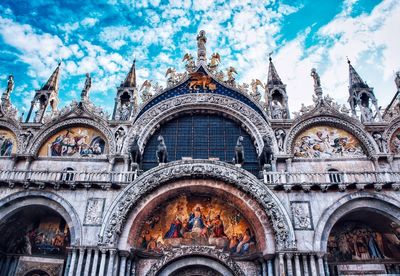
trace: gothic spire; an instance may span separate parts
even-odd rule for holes
[[[269,66],[268,75],[267,84],[270,85],[283,85],[283,84],[278,74],[272,61],[271,55],[269,58]]]
[[[358,88],[369,88],[369,87],[362,79],[351,64],[350,60],[348,60],[349,68],[349,89]]]
[[[129,72],[123,83],[122,82],[121,87],[136,87],[136,73],[135,62],[135,58],[133,62],[133,63]]]
[[[50,77],[46,83],[41,89],[42,90],[49,91],[53,90],[57,92],[58,92],[58,84],[60,76],[60,70],[61,62],[59,62],[58,65],[55,70]]]

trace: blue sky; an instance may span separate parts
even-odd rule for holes
[[[310,105],[313,92],[313,86],[310,71],[314,66],[320,74],[324,93],[333,97],[341,103],[345,103],[348,96],[348,69],[346,61],[346,55],[364,80],[375,89],[379,105],[386,106],[395,93],[394,72],[400,69],[400,41],[398,37],[400,22],[400,0],[323,0],[264,1],[246,0],[226,1],[196,0],[168,1],[153,0],[143,1],[113,0],[94,1],[4,0],[0,4],[0,77],[2,90],[6,87],[8,74],[14,74],[16,86],[12,96],[13,102],[21,112],[28,109],[34,93],[47,79],[56,66],[59,59],[63,61],[59,95],[62,106],[74,99],[78,99],[84,82],[86,71],[92,74],[93,85],[90,97],[96,103],[111,111],[117,86],[124,78],[135,56],[137,63],[138,84],[150,78],[165,86],[165,73],[168,67],[175,67],[181,71],[185,70],[181,59],[186,52],[196,54],[196,35],[200,29],[206,29],[208,54],[216,52],[221,54],[222,68],[234,66],[238,72],[238,81],[249,83],[253,77],[266,82],[269,52],[274,51],[273,59],[279,74],[287,86],[291,111],[298,111],[301,101]]]

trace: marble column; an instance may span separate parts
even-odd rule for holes
[[[308,261],[307,254],[303,254],[302,256],[303,264],[304,276],[309,276]]]
[[[293,271],[292,260],[293,254],[291,253],[286,253],[287,269],[287,275],[289,276],[293,276]]]
[[[129,253],[125,251],[124,251],[120,253],[120,261],[119,272],[119,276],[125,276],[126,268],[127,256],[128,258]]]
[[[319,274],[321,276],[325,276],[325,272],[323,258],[324,255],[325,254],[321,253],[316,256],[318,256],[318,260]]]
[[[324,258],[324,262],[325,272],[326,276],[330,276],[330,272],[328,263],[326,255]]]
[[[108,276],[112,276],[114,271],[114,263],[116,251],[116,249],[110,249],[109,251],[110,253],[109,260],[108,264],[107,273],[106,275]]]
[[[82,270],[82,266],[85,253],[85,249],[86,248],[83,247],[79,248],[79,254],[78,263],[76,271],[76,275],[81,275]]]
[[[316,262],[315,259],[315,255],[310,255],[310,259],[311,273],[312,276],[319,276],[317,272]]]
[[[131,263],[132,261],[130,257],[128,257],[127,260],[125,275],[126,276],[130,276],[131,274]]]
[[[66,263],[65,268],[64,275],[67,276],[69,271],[71,261],[71,257],[72,255],[71,251],[69,247],[67,247],[68,254]],[[1,267],[0,270],[1,272]]]
[[[279,275],[285,275],[285,268],[284,261],[284,257],[283,253],[279,253]]]
[[[101,253],[101,258],[99,272],[98,276],[104,276],[106,261],[106,259],[107,255],[106,257],[107,250],[103,248],[100,249]]]
[[[295,253],[294,259],[295,263],[295,275],[297,276],[301,276],[301,270],[299,257],[299,253]]]
[[[72,248],[72,255],[70,265],[69,271],[68,275],[70,276],[74,276],[75,275],[74,270],[75,272],[75,266],[77,254],[77,250],[76,248]]]
[[[268,261],[267,259],[268,274],[268,276],[272,276],[274,275],[273,270],[273,262],[270,258]]]
[[[265,260],[263,260],[261,261],[262,271],[262,276],[267,276],[267,266]]]
[[[91,267],[92,267],[91,276],[95,276],[99,274],[97,274],[97,270],[99,255],[99,249],[95,248],[94,249],[94,256],[93,263]]]
[[[84,272],[84,276],[89,276],[89,272],[91,265],[90,267],[91,263],[92,251],[93,249],[91,248],[87,248],[87,255],[85,263]]]
[[[131,261],[131,272],[130,276],[136,276],[136,262],[133,258]]]

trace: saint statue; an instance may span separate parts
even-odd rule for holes
[[[397,72],[396,73],[395,82],[397,90],[398,91],[400,91],[400,71],[399,71]]]
[[[84,88],[81,93],[81,100],[83,101],[88,99],[89,89],[90,91],[91,85],[92,83],[91,78],[89,73],[86,73],[86,78]]]
[[[206,49],[205,45],[207,41],[207,39],[205,35],[205,31],[203,30],[201,30],[197,36],[198,54],[198,60],[206,60]]]
[[[13,91],[14,87],[14,80],[13,75],[9,75],[8,79],[7,88],[4,95],[8,98],[11,92]]]

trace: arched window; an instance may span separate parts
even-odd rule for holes
[[[168,157],[168,162],[187,158],[194,159],[214,159],[227,162],[232,163],[234,158],[236,142],[240,135],[245,139],[243,141],[245,160],[243,168],[257,175],[258,171],[257,153],[251,137],[240,125],[234,121],[219,114],[199,114],[185,114],[179,117],[173,119],[163,124],[155,131],[153,135],[148,141],[143,154],[143,169],[147,170],[158,165],[156,158],[156,152],[158,144],[157,137],[162,134],[167,147]]]
[[[69,182],[74,180],[74,175],[75,177],[74,171],[76,170],[72,169],[74,168],[68,167],[63,170],[64,171],[61,176],[61,180]]]
[[[333,168],[328,170],[329,175],[329,179],[330,183],[341,183],[343,182],[343,178],[340,171],[336,169],[334,169]]]

